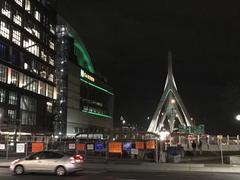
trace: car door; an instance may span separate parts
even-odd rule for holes
[[[39,170],[40,166],[40,156],[44,153],[42,152],[37,152],[39,153],[35,153],[26,158],[24,162],[23,163],[25,170],[25,171],[30,172],[34,172]]]
[[[50,151],[46,151],[42,154],[41,154],[40,158],[40,162],[39,167],[40,165],[40,171],[49,172],[54,172],[54,171],[58,164],[59,159],[64,156],[58,153]]]

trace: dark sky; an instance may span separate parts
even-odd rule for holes
[[[173,70],[179,93],[189,113],[195,120],[197,125],[201,123],[206,124],[206,131],[211,134],[228,133],[233,135],[239,133],[240,127],[240,122],[236,122],[235,115],[240,113],[240,10],[240,2],[217,0],[205,1],[153,0],[144,1],[130,0],[89,0],[85,1],[75,0],[58,0],[59,13],[77,30],[90,55],[96,70],[108,78],[109,84],[114,87],[115,97],[115,104],[114,123],[116,128],[120,123],[120,115],[124,116],[127,121],[147,128],[150,122],[147,117],[153,115],[162,94],[167,73],[167,53],[170,49],[173,54]]]

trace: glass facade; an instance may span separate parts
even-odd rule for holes
[[[40,1],[30,0],[0,0],[0,86],[0,107],[2,114],[4,114],[2,121],[0,121],[0,133],[2,130],[1,122],[6,124],[10,131],[17,120],[21,122],[22,132],[52,132],[53,116],[52,108],[56,94],[55,75],[55,59],[56,55],[55,48],[55,43],[56,39],[55,35],[56,13],[48,8],[46,4],[44,6]]]

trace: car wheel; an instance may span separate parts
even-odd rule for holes
[[[17,175],[22,175],[24,172],[24,167],[21,165],[17,165],[14,170],[14,174]]]
[[[56,169],[56,175],[59,176],[64,176],[66,173],[66,171],[64,167],[62,166],[58,166]]]

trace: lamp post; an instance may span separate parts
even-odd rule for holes
[[[240,121],[240,114],[236,115],[235,119],[238,121]]]

